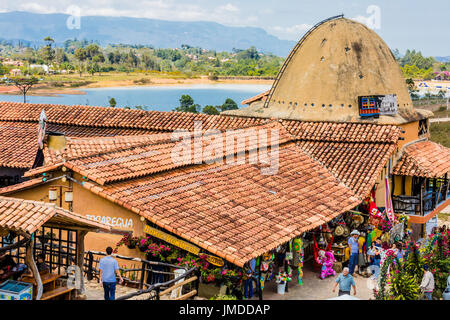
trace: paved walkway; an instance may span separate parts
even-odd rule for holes
[[[298,285],[296,275],[293,280],[294,281],[289,282],[288,291],[283,295],[277,293],[277,285],[275,281],[266,284],[263,293],[263,300],[323,300],[336,297],[338,288],[334,294],[332,290],[336,279],[339,274],[333,277],[329,277],[323,280],[318,277],[318,272],[313,271],[309,263],[306,263],[304,273],[303,282],[302,286]],[[368,278],[361,276],[355,276],[356,288],[357,293],[356,298],[365,300],[374,299],[372,290],[367,286]],[[256,296],[251,300],[257,300]],[[351,293],[353,294],[353,289]]]

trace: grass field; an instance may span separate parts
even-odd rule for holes
[[[441,144],[446,147],[450,147],[450,122],[442,122],[440,123],[431,123],[430,126],[430,133],[431,135],[430,140],[434,141]]]

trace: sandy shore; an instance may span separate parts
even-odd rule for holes
[[[63,94],[74,94],[81,95],[86,93],[81,89],[92,88],[125,87],[132,86],[148,87],[161,86],[171,86],[192,85],[205,84],[209,85],[218,84],[236,84],[259,85],[271,85],[274,80],[268,80],[250,79],[246,80],[236,79],[226,79],[214,81],[207,78],[209,77],[193,78],[169,78],[147,77],[141,77],[149,82],[143,83],[136,83],[135,80],[140,80],[135,77],[133,79],[111,80],[107,79],[103,80],[96,80],[92,83],[75,88],[63,87],[49,87],[44,84],[39,84],[29,90],[27,95],[42,96],[55,96]],[[16,86],[9,85],[11,86],[0,86],[0,94],[22,95],[22,94]],[[89,77],[83,80],[89,81]]]

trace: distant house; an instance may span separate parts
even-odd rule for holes
[[[49,73],[49,66],[47,65],[40,65],[36,64],[32,64],[28,67],[30,67],[30,69],[44,69],[42,70],[46,73]]]
[[[20,69],[12,69],[11,71],[10,69],[10,74],[13,76],[18,76],[22,74]]]
[[[3,61],[3,65],[22,66],[23,66],[23,62],[17,60],[5,59],[5,61]]]

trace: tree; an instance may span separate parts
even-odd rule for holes
[[[54,42],[54,41],[51,37],[47,37],[43,40],[46,41],[46,45],[42,48],[42,52],[43,58],[47,63],[47,64],[49,67],[54,58],[54,51],[52,47],[52,45]]]
[[[200,106],[198,104],[194,104],[194,102],[193,98],[189,95],[182,95],[179,101],[180,101],[180,106],[174,109],[176,111],[183,112],[198,113],[199,111]]]
[[[86,59],[87,59],[87,53],[85,49],[83,48],[78,48],[80,49],[76,49],[74,54],[76,58],[79,62],[79,69],[80,77],[81,77],[83,69],[83,64]]]
[[[221,111],[232,110],[234,110],[239,109],[237,104],[233,99],[229,98],[227,98],[222,106],[220,107]]]
[[[113,109],[116,105],[117,104],[115,99],[112,97],[113,98],[109,99],[109,103],[110,107],[113,107]]]
[[[9,70],[4,66],[2,66],[4,65],[0,63],[0,75],[8,74],[9,72]]]
[[[202,112],[209,115],[219,115],[219,111],[214,106],[210,105],[206,105],[203,109]]]
[[[35,84],[38,83],[38,79],[35,77],[11,77],[13,78],[9,78],[4,82],[11,83],[17,87],[22,93],[24,98],[24,104],[26,101],[26,94],[31,87]]]

